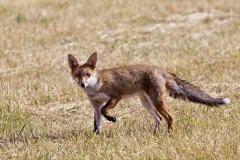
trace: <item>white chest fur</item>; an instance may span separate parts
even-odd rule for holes
[[[86,94],[92,98],[92,99],[97,100],[103,102],[109,101],[110,97],[104,93],[99,93],[99,88],[101,87],[101,83],[98,79],[96,71],[88,80],[85,85],[87,87],[82,88]]]

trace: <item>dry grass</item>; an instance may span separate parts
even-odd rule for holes
[[[0,159],[240,159],[240,153],[240,100],[240,0],[202,1],[188,0],[171,1],[117,0],[113,1],[103,0],[98,1],[88,0],[27,0],[23,1],[1,0],[0,5],[0,85]],[[95,50],[99,53],[98,69],[129,64],[144,63],[154,65],[175,73],[180,77],[196,84],[215,97],[228,97],[233,101],[230,105],[217,108],[207,108],[206,106],[172,99],[168,97],[168,106],[170,113],[174,116],[176,129],[171,135],[166,132],[166,123],[163,123],[160,133],[156,136],[152,134],[154,123],[153,119],[135,99],[124,100],[113,110],[113,114],[118,118],[116,124],[103,120],[103,137],[99,138],[92,133],[93,127],[93,110],[83,93],[71,79],[67,61],[67,54],[71,53],[83,61]]]

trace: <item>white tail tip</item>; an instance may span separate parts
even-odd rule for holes
[[[229,98],[224,98],[222,99],[224,103],[224,104],[228,104],[232,102],[231,101]]]

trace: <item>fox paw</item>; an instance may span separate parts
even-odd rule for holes
[[[112,122],[116,122],[116,117],[114,116],[110,116],[112,117],[107,117],[106,119]]]

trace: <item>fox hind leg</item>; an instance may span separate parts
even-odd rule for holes
[[[150,97],[145,94],[147,93],[143,93],[143,92],[139,94],[139,97],[142,104],[146,109],[154,118],[156,124],[155,125],[154,134],[156,134],[156,133],[159,128],[161,124],[162,118],[158,112],[156,111],[150,99],[148,98]]]
[[[148,94],[153,104],[158,112],[163,116],[166,121],[168,125],[168,130],[169,132],[174,129],[174,122],[172,117],[169,113],[166,107],[165,96],[160,93],[163,93],[158,91],[158,90],[152,90],[148,91]]]

